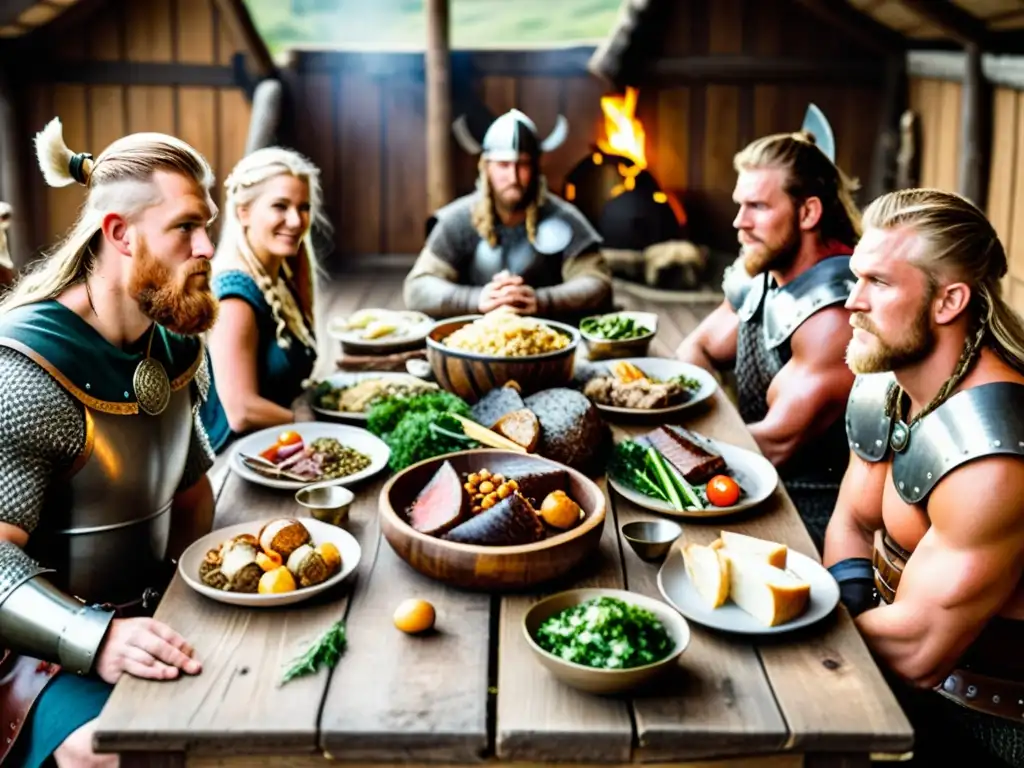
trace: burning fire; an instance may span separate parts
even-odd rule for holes
[[[635,116],[638,93],[634,87],[627,87],[625,95],[609,95],[601,98],[601,107],[605,117],[605,130],[608,138],[598,140],[598,145],[602,152],[627,158],[635,162],[634,176],[647,166],[645,147],[645,133],[642,124]]]

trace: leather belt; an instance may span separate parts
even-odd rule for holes
[[[1024,724],[1024,680],[1015,680],[987,675],[962,666],[954,670],[941,685],[934,689],[946,698],[964,707],[986,714],[1010,720],[1017,724]],[[872,561],[875,573],[875,585],[880,598],[888,605],[894,601],[902,573],[911,554],[902,548],[882,529],[875,533]],[[1001,650],[999,638],[1006,639],[1009,635],[999,633],[997,623],[988,628],[996,631],[989,639],[994,640],[988,651]],[[971,656],[970,649],[965,656]],[[1020,652],[1007,649],[1012,653]]]

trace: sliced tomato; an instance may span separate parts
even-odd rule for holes
[[[740,487],[733,478],[725,475],[716,475],[707,483],[706,490],[706,494],[711,504],[720,507],[725,507],[730,506],[736,503],[740,494]]]

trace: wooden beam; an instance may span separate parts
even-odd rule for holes
[[[662,82],[726,83],[730,84],[813,83],[881,84],[885,77],[885,60],[877,58],[869,59],[820,59],[777,56],[712,55],[658,59],[644,74]]]
[[[427,44],[425,60],[426,94],[427,192],[427,213],[434,211],[450,202],[454,197],[454,184],[451,151],[452,100],[451,87],[450,16],[449,0],[428,0],[426,4],[427,24]]]
[[[845,0],[793,0],[793,2],[832,26],[840,33],[857,40],[861,45],[881,53],[888,53],[905,49],[907,45],[906,39],[899,33],[868,15],[857,10]]]
[[[966,55],[961,52],[937,51],[912,51],[907,56],[908,74],[912,77],[935,79],[963,83],[966,71]],[[982,74],[986,82],[995,85],[1024,90],[1024,56],[999,56],[985,53],[981,57]]]
[[[242,0],[214,0],[216,6],[220,12],[220,18],[228,27],[250,57],[257,74],[262,77],[267,77],[273,75],[276,68],[268,49],[253,22]]]
[[[991,95],[983,76],[981,50],[977,44],[969,43],[966,50],[964,78],[962,87],[961,128],[961,138],[958,174],[958,190],[960,194],[973,202],[981,209],[985,208],[984,192],[986,187],[986,170],[988,166],[986,115],[991,113]]]
[[[983,48],[987,48],[989,32],[984,21],[963,9],[949,0],[900,0],[903,5],[940,30],[944,34],[962,45],[973,44]]]
[[[51,60],[24,71],[23,77],[26,81],[104,85],[203,86],[208,87],[240,87],[235,70],[231,66],[169,63],[115,61],[98,61],[70,62]],[[11,60],[6,57],[2,60],[9,71],[13,71]]]

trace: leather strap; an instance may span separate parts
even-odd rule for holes
[[[48,683],[61,670],[59,665],[20,655],[3,650],[3,656],[0,662],[0,733],[3,737],[0,741],[0,765],[4,762],[12,749],[36,701]]]
[[[1019,725],[1024,723],[1024,682],[1005,680],[987,676],[965,669],[955,669],[936,690],[945,697],[967,708],[990,715],[1010,720]]]
[[[910,555],[891,539],[885,529],[875,531],[872,561],[875,572],[875,585],[880,597],[886,604],[890,604],[894,601],[903,570]]]

